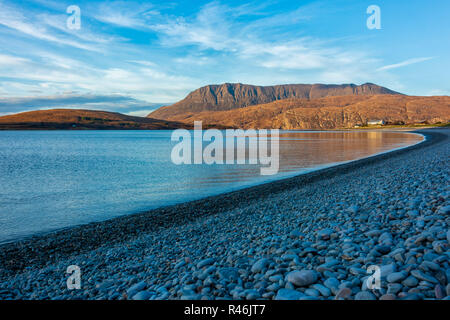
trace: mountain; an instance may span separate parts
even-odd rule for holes
[[[351,84],[339,85],[285,85],[262,87],[238,84],[224,84],[207,86],[194,91],[183,100],[170,106],[161,108],[150,114],[147,118],[130,116],[112,112],[68,109],[41,110],[0,117],[0,129],[145,129],[150,130],[161,129],[192,128],[195,120],[202,120],[204,128],[245,128],[318,129],[349,128],[366,125],[369,120],[382,120],[387,124],[433,124],[450,122],[450,96],[430,97],[407,96],[373,84],[364,84],[359,86]]]
[[[202,120],[204,126],[214,126],[240,128],[246,129],[251,128],[277,128],[290,130],[297,129],[325,129],[348,128],[366,125],[369,120],[384,120],[386,124],[427,124],[446,123],[450,122],[450,96],[434,97],[420,97],[395,94],[383,94],[381,95],[363,95],[331,96],[314,99],[301,98],[280,100],[263,104],[222,111],[208,111],[180,113],[167,118],[171,120],[192,124],[196,120]]]
[[[33,111],[4,116],[0,117],[0,130],[15,129],[136,129],[148,129],[152,130],[163,129],[191,128],[191,125],[170,121],[153,119],[151,118],[137,117],[111,112],[74,109],[53,109],[51,110],[43,110]]]
[[[169,119],[176,118],[181,115],[206,111],[222,111],[262,104],[266,104],[275,101],[295,98],[300,99],[306,99],[310,100],[330,96],[352,96],[386,94],[397,95],[398,93],[383,87],[374,84],[368,83],[362,85],[346,84],[341,85],[309,84],[300,84],[269,86],[257,86],[242,84],[231,84],[227,83],[220,85],[209,85],[196,90],[190,93],[185,99],[170,106],[163,107],[151,113],[148,117],[159,119]]]

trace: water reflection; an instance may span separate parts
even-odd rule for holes
[[[332,164],[342,163],[414,144],[422,141],[423,137],[419,135],[401,132],[369,131],[348,131],[306,132],[284,131],[280,133],[280,163],[279,176],[288,176],[289,174],[306,172],[312,169]],[[247,165],[243,166],[233,165],[211,165],[208,169],[208,175],[204,177],[200,174],[191,181],[192,185],[226,183],[249,181],[256,178],[260,180],[274,180],[274,177],[270,178],[258,177],[260,165]],[[246,146],[246,156],[250,155],[249,142]]]

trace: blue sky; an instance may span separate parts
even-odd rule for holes
[[[160,105],[178,101],[191,91],[203,85],[236,82],[259,85],[294,83],[375,83],[410,95],[450,95],[450,21],[450,1],[389,0],[285,1],[121,1],[55,1],[51,0],[19,1],[0,1],[0,115],[29,110],[62,107],[100,109],[142,115]],[[368,30],[366,21],[369,16],[366,11],[369,5],[378,5],[381,11],[381,29]],[[66,11],[71,4],[81,8],[81,28],[77,30],[68,29],[66,22],[70,15]]]

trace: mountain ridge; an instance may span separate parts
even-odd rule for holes
[[[204,126],[214,126],[249,129],[274,128],[289,130],[318,129],[333,129],[352,128],[356,126],[366,126],[370,120],[382,120],[387,124],[400,125],[431,124],[446,123],[450,122],[450,96],[438,96],[428,97],[397,95],[373,95],[371,96],[332,96],[316,99],[288,99],[275,101],[270,103],[223,111],[212,111],[192,112],[176,115],[168,119],[191,124],[195,121],[203,121]]]
[[[176,129],[181,128],[192,129],[194,121],[203,121],[203,128],[241,128],[246,129],[275,128],[291,130],[314,129],[340,129],[367,125],[371,119],[388,124],[408,125],[450,123],[450,96],[437,96],[425,97],[404,95],[374,84],[368,83],[362,85],[347,84],[341,85],[283,85],[266,87],[236,84],[208,85],[193,91],[184,99],[170,106],[164,107],[152,113],[147,117],[136,117],[113,112],[78,109],[57,109],[33,111],[0,117],[0,130],[15,129],[127,129],[141,130]],[[258,103],[266,100],[270,102]]]
[[[289,84],[270,86],[259,86],[237,83],[226,83],[217,85],[208,85],[195,90],[188,94],[186,98],[170,106],[161,107],[147,116],[158,119],[168,119],[174,116],[188,112],[217,111],[222,111],[269,103],[275,101],[293,98],[310,100],[330,96],[342,96],[388,94],[401,95],[401,94],[387,88],[371,83],[366,83],[361,85],[349,84]]]

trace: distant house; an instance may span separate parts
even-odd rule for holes
[[[384,125],[385,123],[385,121],[384,120],[374,119],[372,120],[368,120],[367,125]]]

